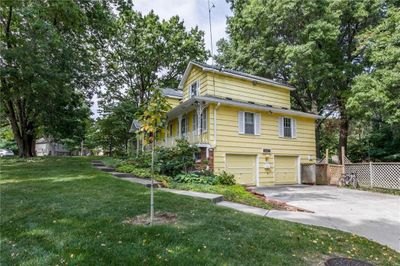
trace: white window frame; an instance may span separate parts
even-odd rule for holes
[[[279,132],[279,137],[287,139],[295,139],[297,136],[296,137],[297,133],[296,119],[288,117],[280,117],[279,120],[279,124],[278,128]],[[285,127],[285,121],[290,121],[290,129],[287,127]],[[288,132],[290,132],[290,137],[284,134]]]
[[[199,94],[200,88],[200,82],[198,80],[194,81],[194,82],[190,84],[189,89],[189,95],[190,97],[188,98],[196,97],[194,96],[199,96],[200,92]],[[193,89],[195,89],[194,93],[193,90]]]
[[[248,135],[252,135],[258,136],[256,135],[261,135],[261,114],[259,113],[244,111],[240,111],[238,116],[238,120],[239,134]],[[253,115],[253,124],[254,128],[253,133],[246,132],[246,113],[254,114]]]

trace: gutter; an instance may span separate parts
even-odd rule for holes
[[[216,106],[214,108],[214,148],[216,147],[217,139],[217,128],[216,130],[217,126],[217,111],[219,108],[221,104],[219,101]]]

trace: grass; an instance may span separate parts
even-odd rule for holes
[[[253,194],[247,191],[243,186],[239,185],[233,185],[229,186],[223,185],[208,185],[196,184],[174,183],[170,183],[169,186],[171,188],[186,190],[191,190],[201,192],[220,194],[224,196],[224,200],[226,200],[253,206],[267,209],[271,209],[272,207],[271,205],[258,198]]]
[[[378,188],[362,187],[360,186],[357,190],[367,191],[371,192],[375,192],[379,193],[388,194],[399,196],[400,196],[400,190],[396,189],[392,189]],[[350,188],[352,189],[351,186]]]
[[[156,191],[155,195],[156,209],[160,211],[176,213],[178,221],[175,225],[141,226],[123,224],[125,218],[147,213],[149,206],[149,190],[144,187],[115,178],[90,166],[90,158],[47,158],[36,160],[1,159],[1,174],[0,265],[136,265],[140,264],[157,265],[315,265],[332,256],[351,256],[355,258],[371,261],[378,265],[391,265],[400,264],[400,256],[395,251],[363,238],[334,230],[308,226],[240,213],[216,206],[207,201]]]

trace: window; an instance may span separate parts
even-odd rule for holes
[[[168,131],[169,132],[169,136],[173,136],[173,125],[171,124],[169,124]]]
[[[245,129],[244,133],[247,134],[254,134],[254,128],[255,124],[254,119],[254,113],[245,112],[245,126],[244,130]]]
[[[198,120],[197,113],[195,112],[193,113],[192,122],[192,130],[194,135],[197,135],[198,131],[197,132],[198,128]]]
[[[193,96],[198,96],[199,94],[199,81],[197,81],[193,82],[190,86],[189,92],[190,94],[190,98],[195,97]]]
[[[296,138],[296,120],[292,118],[282,117],[280,117],[279,122],[279,135],[280,137],[289,138]]]
[[[238,120],[239,134],[261,135],[261,115],[260,113],[246,112],[240,111],[238,114]]]
[[[283,121],[283,132],[284,137],[286,137],[291,138],[292,136],[292,132],[291,119],[289,118],[284,118]]]
[[[181,122],[181,136],[185,136],[187,132],[187,117],[185,116],[183,116]]]
[[[200,124],[201,133],[203,133],[207,132],[207,109],[204,109],[201,115]],[[197,135],[198,133],[198,117],[196,112],[194,112],[192,120],[192,129],[194,134]]]
[[[207,109],[204,109],[201,115],[201,125],[202,133],[205,133],[207,130]]]

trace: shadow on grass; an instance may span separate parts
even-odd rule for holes
[[[162,265],[218,265],[223,264],[246,265],[303,265],[319,263],[328,254],[345,254],[354,247],[358,251],[354,256],[363,259],[376,256],[379,263],[389,265],[393,262],[400,262],[398,255],[390,250],[385,251],[389,256],[383,255],[381,246],[358,237],[328,229],[321,229],[244,214],[216,206],[208,202],[159,191],[155,193],[156,210],[175,213],[179,222],[173,225],[139,226],[122,224],[126,218],[149,212],[149,190],[144,187],[114,178],[91,167],[89,158],[62,158],[61,160],[49,159],[34,163],[20,162],[2,167],[2,180],[15,181],[1,184],[1,230],[0,265],[26,264],[39,265],[47,264],[112,265],[135,265],[139,264]]]

